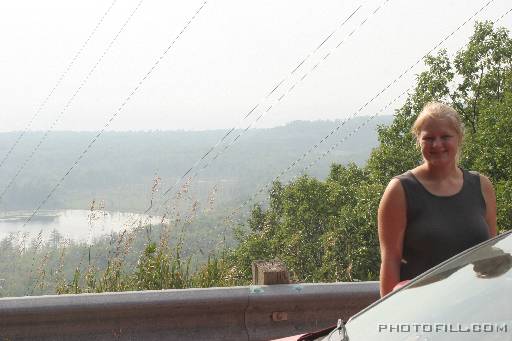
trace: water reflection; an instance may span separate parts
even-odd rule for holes
[[[471,267],[477,278],[488,279],[498,277],[509,271],[512,267],[512,255],[495,246],[491,246],[489,247],[476,250],[471,254],[466,257],[466,261],[470,264],[458,264],[454,262],[453,266],[445,267],[441,270],[435,271],[421,279],[417,282],[412,284],[409,288],[415,288],[443,280],[465,267]]]
[[[0,213],[0,239],[7,238],[9,234],[28,233],[32,236],[37,235],[41,230],[45,239],[49,237],[51,231],[56,230],[65,237],[78,241],[83,241],[90,242],[95,238],[113,232],[118,232],[126,228],[128,224],[137,219],[142,218],[146,223],[150,222],[150,217],[132,213],[99,211],[77,210],[48,210],[46,211],[41,211],[37,216],[33,217],[30,223],[23,227],[23,225],[27,219],[32,213],[32,211],[13,211]],[[154,225],[160,222],[159,218],[155,217],[151,221]]]
[[[485,258],[477,260],[472,262],[474,270],[478,278],[492,278],[500,276],[504,274],[512,268],[512,256],[510,253],[506,253],[501,249],[493,246],[490,250],[489,258]]]
[[[7,212],[0,214],[0,222],[3,224],[13,224],[17,225],[21,223],[22,226],[30,214],[28,212],[20,211],[16,211],[14,212]],[[33,217],[32,221],[42,224],[50,224],[58,218],[58,214],[53,213],[50,211],[43,213],[43,215],[38,215]]]

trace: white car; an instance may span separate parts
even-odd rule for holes
[[[338,325],[331,330],[303,335],[293,340],[349,341],[372,340],[424,341],[429,340],[512,340],[512,231],[509,231],[461,253],[419,276],[403,287],[389,294],[350,318],[348,322],[338,321]]]

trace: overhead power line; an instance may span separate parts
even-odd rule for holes
[[[134,15],[140,7],[144,0],[139,0],[136,6],[130,14],[114,37],[83,79],[77,88],[68,100],[63,108],[60,112],[57,117],[43,135],[29,155],[22,163],[0,194],[0,202],[13,184],[19,175],[25,168],[30,161],[37,152],[48,136],[67,111],[75,99],[97,68],[101,63],[119,37]]]
[[[190,179],[194,179],[199,173],[205,169],[238,140],[244,134],[288,94],[313,71],[332,54],[333,50],[339,47],[359,29],[367,22],[369,18],[377,13],[389,0],[385,0],[380,4],[366,17],[343,39],[333,48],[326,54],[310,69],[300,77],[288,88],[286,92],[282,94],[263,110],[261,111],[259,116],[238,133],[232,141],[226,145],[190,177]],[[251,115],[257,112],[256,109],[262,105],[272,94],[276,93],[276,90],[301,68],[309,58],[319,51],[322,46],[342,27],[345,25],[362,6],[359,6],[343,21],[340,26],[331,33],[305,58],[293,69],[287,77],[282,80],[265,96],[263,100],[251,109],[247,115],[242,119],[242,122]],[[184,173],[173,185],[163,192],[162,197],[166,196],[178,186],[212,151],[225,141],[226,137],[238,128],[234,127],[213,146]],[[158,209],[166,205],[172,199],[168,198],[160,205]],[[144,213],[149,213],[152,208],[151,205]]]
[[[117,1],[118,0],[113,0],[109,7],[101,17],[93,29],[84,42],[75,54],[63,72],[61,73],[56,82],[42,102],[41,102],[36,111],[29,121],[27,125],[17,137],[0,162],[0,170],[12,153],[15,148],[23,138],[28,131],[31,127],[33,123],[39,115],[41,111],[45,108],[47,103],[57,89],[65,78],[75,63],[80,57],[82,53],[93,37],[94,36]]]
[[[287,76],[280,81],[246,114],[236,126],[232,128],[221,138],[189,168],[174,184],[164,191],[163,195],[164,197],[179,185],[186,177],[192,171],[211,153],[221,144],[235,131],[239,128],[239,126],[259,108],[283,83],[293,76],[296,71],[313,55],[340,29],[351,19],[362,6],[358,6],[347,18],[343,20],[339,26],[333,31],[310,53],[295,67],[292,70]],[[151,208],[151,206],[144,212],[148,213]],[[195,173],[192,178],[196,175]]]
[[[239,124],[228,131],[204,154],[177,180],[175,184],[170,187],[163,193],[162,197],[166,196],[197,167],[200,163],[202,161],[223,142],[227,139],[230,134],[236,131],[237,127],[255,112],[257,108],[261,106],[263,102],[269,98],[282,84],[297,72],[304,63],[320,49],[329,40],[334,36],[336,32],[344,26],[356,13],[363,6],[358,6],[347,18],[343,20],[339,26],[333,31],[310,53],[294,67],[287,77],[284,78],[280,81],[266,94],[260,102],[256,105],[244,116]],[[128,228],[126,229],[133,227],[139,220],[135,218],[135,219],[124,224]],[[153,201],[151,201],[150,205],[142,214],[149,214],[153,208]],[[168,201],[166,201],[158,206],[158,209],[165,205]],[[240,136],[237,136],[234,141],[236,141]],[[217,158],[219,154],[217,154],[213,160]],[[355,31],[354,29],[350,35],[352,35]],[[373,14],[377,11],[373,11]],[[193,177],[198,174],[196,173]],[[390,0],[385,0],[386,2]],[[201,170],[205,168],[204,166]],[[364,22],[366,22],[366,18]],[[338,46],[342,44],[338,44]]]
[[[350,120],[354,118],[371,103],[394,84],[400,80],[403,76],[409,72],[425,58],[437,49],[449,39],[464,26],[471,21],[480,13],[491,4],[495,0],[489,0],[465,21],[454,30],[446,36],[432,48],[421,57],[414,63],[403,71],[400,75],[390,82],[374,96],[367,101],[362,106],[346,119],[341,122],[318,142],[311,147],[298,158],[294,161],[277,176],[253,194],[249,199],[245,201],[237,208],[233,212],[227,216],[225,220],[230,220],[236,213],[240,211],[250,203],[260,194],[269,189],[275,181],[277,181],[284,175],[290,171],[323,143]],[[413,87],[410,87],[382,108],[375,114],[334,145],[303,169],[302,173],[306,171],[323,158],[342,143],[359,131],[363,127],[368,124],[371,120],[384,110],[394,103]],[[512,7],[495,21],[497,22],[512,11]]]
[[[312,151],[316,150],[319,146],[323,142],[342,126],[351,119],[342,120],[342,125],[337,127],[321,139],[320,142],[314,145],[306,152],[294,161],[277,176],[265,185],[259,188],[250,198],[245,201],[228,216],[225,220],[229,220],[231,218],[249,204],[256,199],[257,196],[270,189],[273,183],[280,180],[282,176],[283,176],[294,168],[309,155]],[[289,184],[295,179],[308,170],[344,142],[356,134],[356,133],[367,125],[376,117],[405,95],[413,87],[410,87],[404,91],[383,107],[364,121],[349,133],[343,136],[342,139],[337,142],[319,156],[300,171],[299,174],[291,178],[288,182]],[[261,204],[262,200],[258,203]]]
[[[190,19],[185,24],[181,31],[176,36],[168,45],[161,54],[155,61],[149,69],[139,81],[120,105],[109,118],[101,130],[93,138],[86,147],[79,155],[72,165],[57,182],[43,200],[26,220],[23,225],[23,227],[27,225],[39,211],[44,204],[50,199],[53,194],[61,185],[66,178],[80,162],[105,131],[119,115],[127,104],[139,90],[144,82],[149,78],[175,44],[182,36],[189,26],[198,15],[207,3],[209,0],[204,0]]]

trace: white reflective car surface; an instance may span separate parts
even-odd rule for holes
[[[452,258],[420,276],[401,289],[388,295],[352,317],[345,326],[334,330],[329,336],[318,339],[327,341],[389,340],[423,341],[428,340],[512,340],[512,233],[508,232],[481,244]]]

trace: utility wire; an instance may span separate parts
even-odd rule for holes
[[[109,13],[117,1],[118,0],[113,0],[109,7],[102,16],[89,35],[79,49],[75,54],[70,62],[62,73],[61,73],[52,89],[50,90],[48,94],[40,104],[37,109],[35,113],[32,117],[27,125],[21,133],[17,137],[15,141],[11,146],[0,162],[0,170],[11,154],[15,148],[21,140],[31,127],[33,123],[45,107],[47,103],[53,94],[60,85],[71,69],[75,63],[79,58],[92,38],[96,33],[106,17]]]
[[[59,180],[39,205],[26,220],[23,225],[22,228],[28,224],[39,211],[44,204],[50,199],[53,194],[60,186],[65,179],[79,163],[88,152],[103,133],[110,125],[114,119],[118,116],[127,103],[135,94],[141,86],[144,81],[150,76],[176,42],[182,35],[184,32],[206,4],[208,0],[205,0],[190,19],[188,20],[183,28],[167,47],[154,63],[149,70],[125,99],[106,123],[103,128],[90,142],[67,171]],[[35,259],[33,259],[30,270],[29,279],[32,279],[33,270],[35,265]],[[138,5],[139,7],[143,0],[141,0]]]
[[[249,111],[236,126],[232,128],[220,139],[187,170],[177,181],[164,192],[162,196],[165,196],[178,186],[186,177],[190,172],[194,169],[213,151],[221,144],[224,142],[229,135],[238,129],[241,124],[256,111],[256,109],[262,105],[284,82],[291,78],[298,69],[313,55],[340,29],[351,19],[362,6],[360,5],[333,31],[310,53],[301,61],[300,61],[296,67],[292,69],[288,76],[284,78],[280,81],[253,107]],[[152,205],[144,212],[146,213],[150,212]],[[197,173],[192,176],[193,179]]]
[[[279,102],[296,87],[296,85],[304,80],[308,74],[312,72],[324,61],[331,55],[332,51],[340,46],[360,28],[366,23],[369,18],[377,13],[389,0],[385,0],[379,5],[364,19],[340,42],[317,62],[309,71],[304,74],[289,87],[286,93],[283,94],[276,100],[262,111],[259,116],[243,129],[237,135],[230,143],[225,145],[221,150],[190,177],[191,180],[196,177],[199,173],[205,169],[230,147],[245,133]],[[267,95],[265,99],[269,98],[276,90],[280,86],[287,80],[314,54],[339,30],[361,7],[360,5],[355,11],[350,14],[348,18],[344,20],[340,26],[323,40],[313,51],[292,70],[288,78],[286,78],[279,82]],[[185,173],[174,185],[170,187],[163,193],[162,197],[164,197],[176,187],[194,168],[223,141],[224,141],[227,136],[237,128],[232,128],[225,136],[202,157],[191,167]],[[263,103],[259,102],[244,118],[244,120],[252,114]],[[166,205],[172,199],[170,197],[161,204],[159,208]],[[151,210],[150,206],[145,212],[146,215]]]
[[[83,79],[75,91],[68,100],[63,108],[60,112],[57,117],[46,131],[37,144],[28,156],[23,162],[17,170],[15,174],[6,185],[0,194],[0,202],[13,184],[19,175],[25,168],[44,142],[50,133],[62,118],[75,99],[97,68],[101,63],[119,37],[134,15],[140,7],[144,0],[140,0],[106,48],[92,67]]]
[[[329,34],[323,40],[314,50],[298,63],[287,76],[280,81],[264,96],[260,102],[253,107],[242,119],[238,125],[232,128],[221,138],[186,171],[179,179],[162,194],[163,198],[176,188],[196,167],[222,143],[238,128],[238,126],[254,113],[255,113],[257,108],[261,106],[279,87],[293,76],[311,57],[315,55],[326,42],[330,39],[359,11],[362,6],[360,5],[345,19],[338,26],[338,27]],[[221,152],[216,154],[214,158],[188,179],[188,183],[201,171],[207,167],[212,162],[223,152],[227,149],[226,145]],[[142,213],[145,215],[150,214],[153,208],[153,201],[151,201],[150,206]],[[356,29],[353,29],[349,36],[353,35],[367,20],[367,18],[358,25]],[[166,205],[172,199],[167,199],[157,207],[157,211]],[[126,224],[125,224],[128,228],[135,225],[138,221],[137,219]],[[227,146],[231,146],[240,136],[240,134]],[[380,5],[370,15],[375,14],[382,5]],[[342,44],[339,42],[336,48]],[[388,2],[390,0],[385,0],[384,3]],[[306,77],[301,77],[301,82],[304,78]],[[281,96],[279,100],[280,100],[285,96]],[[250,128],[247,128],[243,131],[246,131]],[[326,59],[324,56],[322,60]],[[267,113],[269,110],[267,107]]]
[[[25,167],[39,149],[40,147],[54,127],[62,117],[71,104],[74,99],[85,85],[91,76],[108,52],[125,28],[133,16],[142,4],[143,0],[140,0],[123,24],[120,29],[100,56],[96,62],[86,75],[79,85],[62,110],[39,141],[36,146],[18,169],[13,178],[9,182],[0,194],[0,202],[8,190]],[[33,259],[30,270],[29,278],[31,281],[35,264],[35,259]],[[27,220],[23,226],[26,226]]]
[[[349,133],[321,154],[314,160],[312,161],[296,175],[287,181],[287,183],[291,183],[324,158],[341,144],[356,134],[356,133],[367,125],[376,117],[405,95],[413,87],[410,87],[397,96],[378,111],[369,117]],[[254,200],[257,196],[271,188],[272,184],[280,179],[280,178],[291,170],[308,155],[314,150],[317,149],[321,142],[316,144],[309,150],[296,160],[291,163],[290,165],[271,181],[262,187],[248,199],[244,202],[224,220],[229,220],[236,212],[241,210]],[[350,119],[346,119],[341,123],[344,124]],[[325,141],[326,137],[325,137],[320,141]],[[262,200],[257,204],[263,204]],[[331,136],[332,134],[326,135]]]
[[[233,217],[236,212],[241,210],[256,198],[260,194],[270,188],[274,182],[278,180],[285,174],[295,167],[297,164],[303,160],[323,143],[331,136],[343,126],[345,125],[347,121],[354,118],[364,109],[377,98],[410,71],[426,57],[443,44],[457,32],[480,13],[491,4],[495,0],[490,0],[453,31],[447,35],[438,43],[414,63],[410,66],[396,78],[390,82],[379,92],[365,103],[355,112],[348,118],[344,120],[326,135],[320,139],[320,141],[311,147],[297,159],[290,164],[287,168],[280,172],[278,176],[261,188],[253,195],[230,214],[226,219]],[[304,172],[311,167],[337,147],[343,142],[358,131],[372,119],[404,95],[410,88],[404,92],[390,102],[377,113],[371,116],[370,118],[344,138],[325,152],[318,158],[301,171]],[[497,22],[500,20],[512,10],[512,8],[495,21]]]
[[[289,87],[285,93],[283,93],[271,104],[252,122],[243,130],[239,133],[231,143],[227,145],[219,152],[214,156],[210,163],[216,159],[230,147],[245,133],[253,126],[262,118],[279,102],[286,96],[295,89],[297,85],[301,82],[332,54],[332,52],[340,46],[349,38],[363,25],[367,22],[369,18],[377,13],[389,0],[385,0],[385,1],[375,8],[371,13],[371,14],[361,21],[357,27],[355,28],[342,40],[332,49],[323,56],[322,59],[312,66],[309,71],[305,73]],[[208,167],[210,164],[206,164],[199,170],[201,171]]]
[[[58,189],[65,179],[74,169],[88,152],[105,131],[122,111],[127,104],[137,92],[145,81],[149,78],[160,63],[175,44],[178,41],[189,26],[208,2],[208,0],[205,0],[186,23],[182,29],[166,48],[146,73],[140,80],[120,105],[111,116],[102,129],[96,135],[78,157],[72,165],[58,181],[43,200],[24,223],[23,228],[27,225],[39,211],[44,204],[50,199],[54,192]]]

